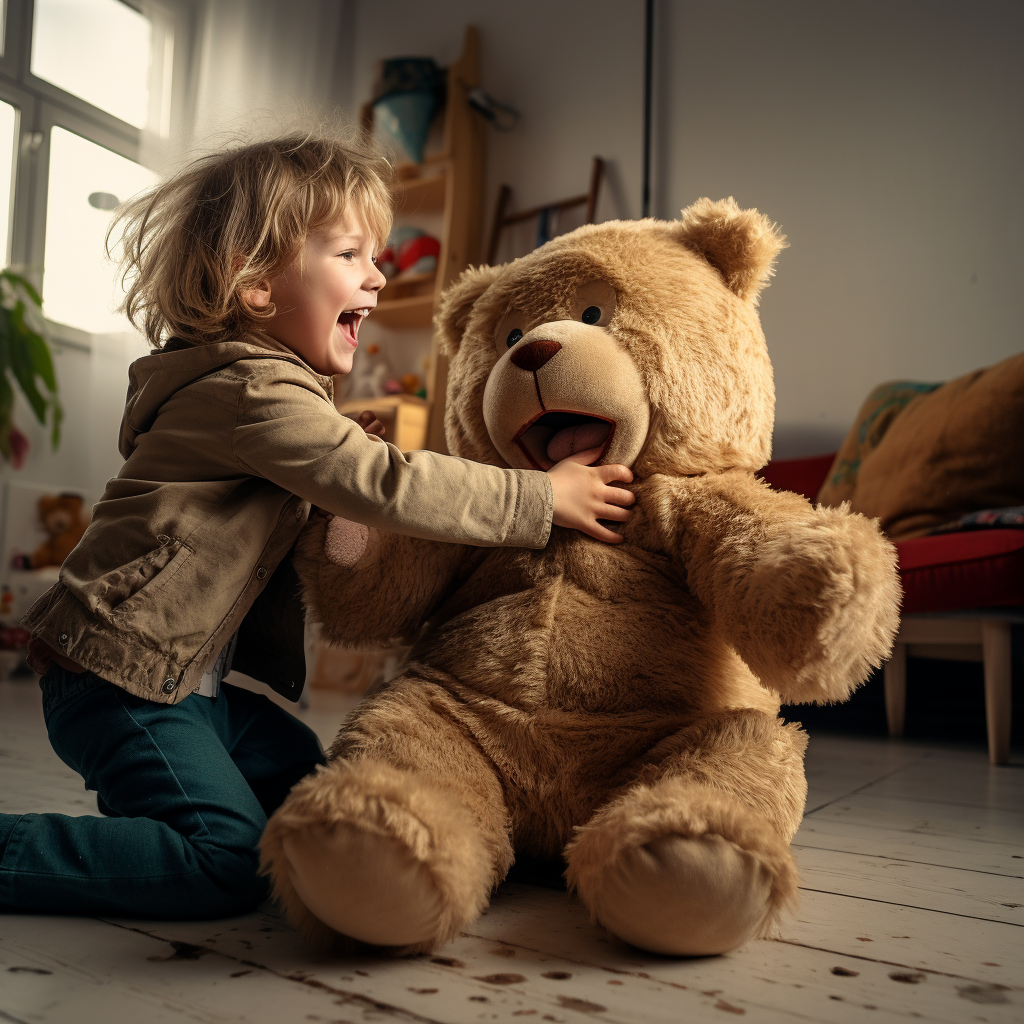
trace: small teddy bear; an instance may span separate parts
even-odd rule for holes
[[[567,880],[601,926],[640,948],[670,955],[720,954],[766,932],[796,896],[797,873],[789,845],[804,812],[804,732],[779,718],[780,703],[843,701],[888,654],[898,624],[899,588],[894,550],[871,519],[772,489],[755,475],[769,459],[774,409],[772,369],[756,306],[784,240],[763,214],[705,198],[675,221],[610,222],[582,227],[505,266],[470,268],[447,290],[436,323],[449,365],[445,428],[451,454],[493,465],[545,469],[571,452],[597,446],[601,462],[631,465],[636,504],[616,546],[555,526],[544,550],[451,546],[318,517],[300,541],[297,563],[309,608],[335,644],[412,643],[405,671],[365,699],[345,723],[323,769],[299,783],[269,822],[262,842],[265,867],[290,918],[313,942],[414,953],[436,948],[474,920],[517,856],[565,857]]]
[[[58,495],[45,495],[38,500],[38,511],[40,524],[49,538],[30,555],[16,553],[12,555],[11,564],[14,569],[37,569],[49,566],[59,567],[81,539],[89,522],[88,518],[82,514],[83,500],[81,496],[73,493],[62,493]]]

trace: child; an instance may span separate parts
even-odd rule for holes
[[[267,698],[220,681],[232,664],[297,700],[304,673],[296,577],[287,557],[313,505],[364,524],[432,539],[475,544],[544,547],[553,521],[611,542],[620,539],[596,521],[628,519],[632,493],[609,484],[632,479],[627,468],[563,461],[548,472],[505,470],[426,452],[403,454],[381,439],[371,414],[357,424],[334,410],[331,375],[350,372],[361,320],[372,311],[384,280],[373,261],[390,228],[389,167],[361,146],[319,137],[296,137],[227,151],[201,160],[125,209],[125,310],[155,348],[133,364],[119,442],[125,465],[108,485],[84,537],[63,565],[59,582],[28,612],[48,734],[55,751],[95,789],[103,816],[0,815],[0,910],[195,919],[248,912],[265,896],[256,849],[264,823],[295,782],[324,760],[314,733]]]

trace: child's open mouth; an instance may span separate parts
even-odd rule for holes
[[[353,347],[357,347],[359,325],[365,317],[369,315],[371,307],[361,307],[356,309],[343,311],[338,318],[338,323],[344,336]]]

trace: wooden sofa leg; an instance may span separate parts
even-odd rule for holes
[[[883,668],[886,712],[889,735],[895,737],[903,736],[906,695],[906,644],[897,641],[894,646],[892,656]]]
[[[1006,764],[1009,755],[1011,724],[1011,626],[1009,622],[985,621],[982,625],[986,714],[989,755],[991,764]]]

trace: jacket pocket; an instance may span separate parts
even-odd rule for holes
[[[118,568],[72,588],[77,591],[76,596],[99,618],[123,625],[125,618],[141,603],[165,587],[192,552],[180,539],[160,535],[158,547]]]

